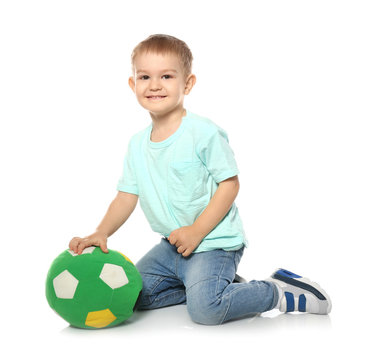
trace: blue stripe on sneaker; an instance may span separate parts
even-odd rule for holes
[[[287,304],[287,308],[286,312],[291,312],[295,310],[295,306],[293,293],[287,292],[283,293],[285,294]]]
[[[314,287],[301,281],[296,280],[295,278],[291,278],[290,276],[285,276],[278,272],[277,270],[272,276],[272,278],[283,281],[284,282],[297,287],[301,288],[310,292],[315,295],[318,299],[322,300],[326,300],[325,296]]]
[[[304,296],[303,294],[299,296],[298,309],[298,311],[302,312],[306,312],[306,299],[305,294]]]
[[[276,273],[284,277],[293,278],[300,278],[302,277],[298,275],[291,272],[287,270],[283,269],[280,268]]]

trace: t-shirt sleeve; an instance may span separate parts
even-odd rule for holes
[[[234,154],[229,144],[226,132],[219,128],[204,137],[201,142],[198,150],[199,156],[209,172],[217,183],[219,183],[231,177],[238,175],[239,171],[235,159]]]
[[[134,166],[134,162],[133,155],[134,153],[132,143],[130,142],[127,152],[124,159],[123,171],[121,176],[118,181],[117,190],[120,191],[129,193],[139,195],[138,186]]]

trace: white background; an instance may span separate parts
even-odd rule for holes
[[[4,1],[0,2],[0,61],[1,245],[1,322],[6,335],[1,349],[7,359],[45,355],[54,359],[103,358],[146,355],[154,359],[192,357],[201,349],[207,358],[318,358],[335,356],[361,358],[366,354],[367,293],[366,278],[368,194],[367,146],[368,53],[367,49],[368,19],[367,3],[363,1],[125,1]],[[124,325],[113,329],[86,331],[71,328],[48,307],[44,293],[45,276],[52,261],[65,248],[72,237],[87,235],[95,229],[113,197],[129,138],[150,123],[150,118],[139,106],[127,83],[130,72],[130,53],[137,43],[153,33],[167,33],[185,40],[194,53],[194,72],[199,80],[184,104],[190,111],[209,117],[226,129],[240,169],[241,190],[237,202],[250,244],[238,272],[248,279],[265,279],[276,267],[284,267],[321,283],[333,300],[333,309],[330,316],[265,314],[258,318],[241,320],[215,327],[200,326],[191,322],[184,306],[136,314]],[[151,231],[139,207],[124,227],[109,240],[109,247],[123,252],[135,262],[160,239]]]

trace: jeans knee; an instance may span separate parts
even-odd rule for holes
[[[218,325],[222,324],[224,318],[224,314],[221,312],[219,310],[215,305],[203,306],[205,305],[192,307],[187,304],[189,314],[192,320],[193,321],[200,324],[207,325]]]
[[[187,296],[187,309],[190,316],[193,321],[200,324],[207,325],[219,325],[223,323],[226,313],[226,308],[223,302],[219,299],[211,299],[203,296],[194,298]]]

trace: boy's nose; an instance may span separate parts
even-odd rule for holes
[[[150,84],[150,90],[153,91],[157,91],[162,89],[162,87],[158,81],[156,80],[152,80]]]

